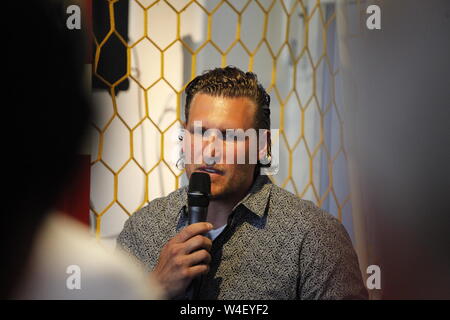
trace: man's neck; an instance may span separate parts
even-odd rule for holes
[[[226,197],[226,199],[221,199],[211,200],[209,204],[208,211],[207,222],[213,223],[213,228],[216,229],[221,227],[226,224],[231,213],[236,204],[244,198],[250,190],[247,191],[241,194],[233,196]],[[249,188],[250,189],[251,184]]]
[[[227,220],[232,211],[234,204],[229,202],[230,201],[222,201],[219,200],[215,201],[211,201],[208,208],[208,212],[207,221],[213,224],[213,228],[216,229],[226,224],[227,224]]]

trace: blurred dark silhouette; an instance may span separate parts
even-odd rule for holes
[[[89,125],[92,115],[85,61],[88,56],[83,30],[69,30],[66,26],[68,5],[75,4],[83,8],[83,1],[67,1],[41,0],[29,2],[9,2],[4,9],[8,17],[4,41],[8,44],[6,48],[6,74],[2,74],[7,82],[7,87],[4,93],[3,120],[13,126],[2,126],[6,147],[7,161],[3,168],[7,171],[5,187],[7,191],[6,206],[2,216],[1,251],[2,264],[0,298],[5,299],[156,299],[163,298],[163,293],[157,283],[136,264],[132,263],[126,256],[110,252],[96,243],[86,227],[59,209],[62,196],[72,195],[75,201],[83,201],[73,187],[82,169],[79,159],[80,147],[85,146]],[[78,268],[80,286],[74,289],[68,283],[72,267]]]
[[[69,30],[66,26],[66,1],[7,1],[2,10],[4,27],[1,40],[4,45],[4,61],[1,72],[4,83],[2,93],[2,135],[5,142],[3,146],[3,155],[6,160],[3,165],[6,206],[3,210],[0,236],[2,265],[1,275],[0,298],[8,298],[18,281],[22,278],[34,239],[45,217],[55,204],[76,171],[76,155],[84,139],[91,115],[91,110],[84,86],[85,82],[83,78],[85,50],[85,45],[80,30]]]

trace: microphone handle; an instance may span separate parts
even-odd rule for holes
[[[190,225],[194,223],[202,222],[206,222],[207,216],[208,207],[190,206],[188,208],[188,224]]]
[[[208,207],[190,206],[188,206],[188,224],[190,225],[194,223],[202,222],[206,222],[207,216]],[[191,299],[194,300],[198,296],[203,276],[198,277],[200,278],[193,279],[193,280],[190,286],[191,289],[187,291],[192,290],[192,294]]]

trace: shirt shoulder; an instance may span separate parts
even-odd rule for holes
[[[36,243],[32,251],[31,261],[27,275],[18,293],[18,298],[23,299],[153,299],[162,297],[162,291],[152,277],[144,274],[144,272],[118,252],[109,252],[98,244],[90,235],[86,227],[60,213],[53,213],[47,219],[38,235]],[[69,290],[67,283],[72,284],[69,280],[79,278],[79,290]]]
[[[277,214],[281,215],[291,223],[295,224],[304,231],[307,231],[321,226],[325,228],[341,227],[340,221],[332,215],[316,205],[311,201],[302,199],[296,195],[278,186],[274,185],[273,184],[270,199],[271,211],[281,212]]]
[[[130,216],[129,220],[134,226],[145,225],[150,221],[157,217],[159,221],[163,221],[166,219],[170,219],[175,217],[180,209],[182,208],[185,202],[185,195],[186,187],[182,187],[165,196],[157,198],[151,201],[145,206]]]
[[[367,299],[367,292],[364,287],[357,257],[350,238],[342,223],[336,218],[310,201],[302,199],[288,191],[273,185],[271,196],[271,204],[280,220],[293,229],[291,233],[297,236],[299,248],[299,267],[301,275],[299,279],[299,296],[303,299]]]

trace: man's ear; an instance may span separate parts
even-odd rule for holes
[[[180,121],[181,125],[179,139],[181,142],[181,149],[184,154],[185,152],[186,139],[187,127],[187,123],[181,120]]]
[[[259,147],[258,152],[258,160],[264,164],[266,164],[263,162],[267,160],[266,156],[270,155],[269,148],[271,136],[270,130],[265,129],[260,131],[260,134],[258,144]]]

